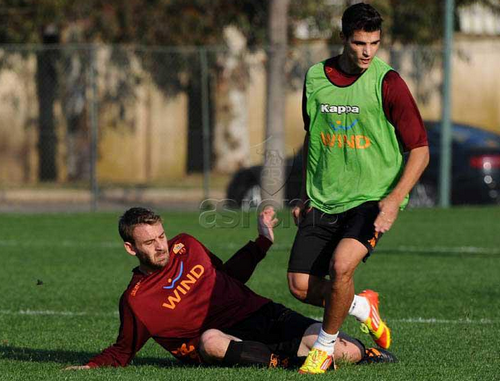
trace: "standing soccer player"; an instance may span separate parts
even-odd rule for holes
[[[288,277],[290,290],[294,296],[305,302],[325,307],[322,329],[301,369],[300,373],[323,373],[333,362],[334,345],[340,328],[347,314],[351,314],[364,324],[375,341],[381,348],[388,348],[391,340],[389,327],[381,320],[378,310],[378,294],[369,289],[355,296],[353,278],[356,267],[369,256],[383,233],[387,232],[397,218],[399,209],[407,204],[409,192],[418,180],[428,163],[429,156],[426,132],[416,104],[404,81],[390,66],[375,56],[380,46],[382,19],[378,11],[368,4],[358,3],[346,9],[342,18],[342,37],[344,48],[342,54],[314,65],[307,71],[303,95],[303,112],[306,134],[304,145],[304,188],[302,192],[302,203],[293,210],[298,229],[289,262]],[[402,151],[410,152],[405,166]],[[331,281],[324,279],[328,273]]]

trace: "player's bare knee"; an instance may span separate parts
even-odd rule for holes
[[[355,268],[353,269],[351,264],[340,261],[335,261],[331,264],[330,271],[330,276],[333,282],[339,282],[337,281],[344,282],[350,280],[353,276]]]
[[[209,359],[221,358],[221,352],[223,357],[224,348],[221,348],[221,339],[223,334],[221,331],[214,329],[209,329],[202,334],[200,338],[199,349],[200,355],[205,359]]]
[[[305,302],[307,299],[307,291],[294,286],[289,285],[289,289],[291,294],[297,299],[303,302]]]
[[[304,282],[299,279],[300,278],[294,275],[296,274],[289,274],[288,277],[288,284],[290,293],[297,299],[304,302],[306,301],[308,292],[308,286],[307,282]]]

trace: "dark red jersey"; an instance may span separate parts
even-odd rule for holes
[[[180,234],[169,241],[170,260],[165,269],[146,275],[136,268],[129,286],[120,299],[120,313],[121,325],[116,343],[89,361],[89,366],[126,366],[150,337],[180,359],[200,361],[196,349],[200,335],[210,328],[221,329],[231,326],[244,319],[270,301],[256,294],[243,284],[249,277],[258,262],[263,258],[270,242],[260,236],[256,242],[250,242],[224,264],[195,238],[186,234]]]
[[[396,71],[389,71],[384,78],[382,88],[382,93],[384,113],[389,121],[396,129],[396,133],[404,151],[409,151],[415,148],[428,145],[427,134],[419,111],[415,101],[405,82]],[[339,55],[327,60],[325,64],[325,72],[331,82],[335,85],[341,87],[351,86],[362,74],[349,74],[342,71],[339,65]],[[306,131],[309,130],[309,117],[306,112],[305,103],[306,98],[304,93],[303,98],[302,112]]]

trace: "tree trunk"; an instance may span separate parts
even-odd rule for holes
[[[54,109],[58,81],[56,64],[58,59],[58,53],[57,49],[52,49],[50,45],[59,43],[59,37],[57,31],[52,27],[47,27],[43,32],[44,49],[38,53],[37,60],[37,91],[39,111],[39,139],[38,143],[39,163],[39,181],[53,181],[57,180],[57,165],[56,161],[57,149],[57,138],[55,130]]]
[[[189,83],[186,90],[188,99],[188,140],[187,171],[190,173],[198,173],[203,172],[203,160],[204,156],[203,135],[203,128],[202,99],[201,68],[197,65],[193,64],[189,74]],[[209,110],[210,130],[212,130],[212,121],[213,117],[212,106],[212,92],[209,90]],[[210,156],[212,156],[212,145],[210,140]],[[210,136],[212,135],[212,131],[210,131]]]
[[[263,200],[267,200],[266,204],[271,204],[278,208],[283,207],[284,189],[286,178],[285,134],[284,127],[286,87],[284,67],[286,63],[287,45],[287,20],[289,4],[289,0],[270,0],[268,27],[270,46],[268,54],[266,96],[266,133],[264,166],[261,179],[261,192]]]
[[[216,106],[216,119],[214,137],[215,169],[221,173],[231,173],[241,168],[249,165],[250,149],[248,130],[248,111],[247,86],[249,78],[248,70],[245,60],[244,50],[246,46],[246,39],[234,28],[226,28],[225,35],[229,48],[229,52],[221,54],[219,58],[220,69],[217,77]]]

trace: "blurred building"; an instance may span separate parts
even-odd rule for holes
[[[500,36],[500,14],[495,14],[489,9],[480,4],[474,4],[469,6],[460,8],[458,11],[460,27],[461,32],[467,35],[488,36]]]

